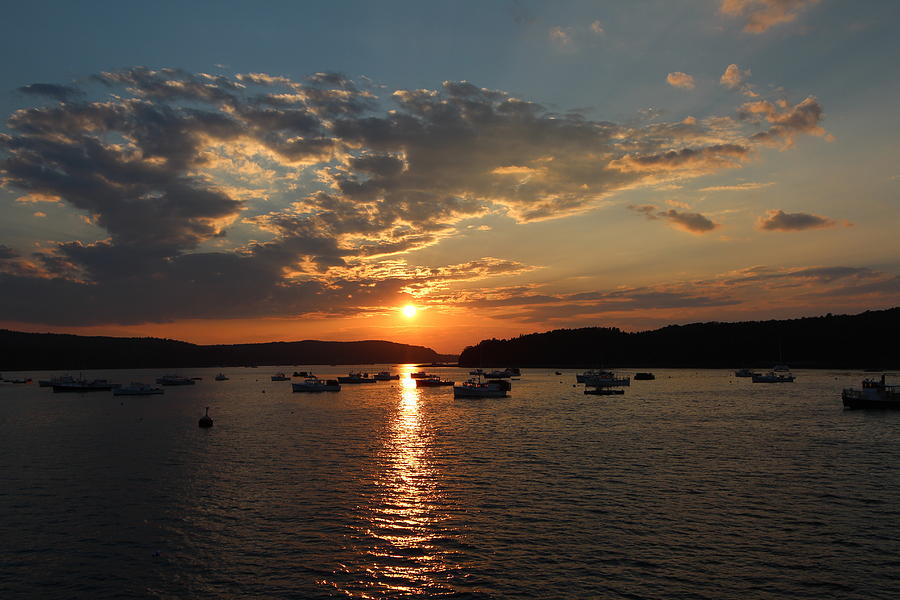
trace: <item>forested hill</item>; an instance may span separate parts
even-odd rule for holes
[[[39,334],[0,330],[0,372],[45,369],[71,370],[101,368],[206,367],[211,366],[335,364],[402,363],[439,362],[456,359],[452,356],[442,355],[429,348],[383,341],[356,341],[352,342],[306,341],[227,345],[197,345],[169,339],[139,338],[92,337],[63,334]]]
[[[795,368],[900,368],[900,307],[886,310],[869,311],[856,315],[823,316],[796,319],[730,323],[714,322],[667,326],[658,330],[630,333],[611,328],[564,329],[525,335],[509,340],[485,340],[464,350],[459,359],[460,366],[613,367],[617,366],[652,367],[765,368],[783,362]]]

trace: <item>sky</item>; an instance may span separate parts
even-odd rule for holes
[[[769,0],[498,1],[490,2],[40,2],[7,4],[0,30],[0,85],[0,328],[99,335],[162,336],[200,343],[384,339],[455,352],[482,339],[570,327],[613,326],[634,332],[675,323],[752,320],[858,312],[900,305],[900,118],[899,6],[895,1]]]

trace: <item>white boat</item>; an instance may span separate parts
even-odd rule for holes
[[[292,392],[314,392],[341,391],[341,384],[336,380],[325,380],[314,377],[305,379],[302,383],[292,383]]]
[[[454,398],[499,398],[508,396],[507,392],[511,389],[511,384],[507,381],[502,380],[484,381],[480,378],[473,378],[459,385],[454,385]]]
[[[65,376],[60,376],[46,380],[39,380],[39,387],[51,387],[56,384],[61,383],[70,383],[75,381],[73,377],[68,375],[63,375]]]
[[[217,381],[222,381],[229,380],[229,378],[223,373],[219,373],[213,378]]]
[[[122,395],[139,396],[148,395],[163,394],[164,390],[160,387],[156,387],[140,382],[133,382],[127,385],[119,387],[113,390],[113,395],[119,396]]]
[[[900,385],[886,385],[884,373],[879,380],[873,380],[867,379],[862,382],[862,389],[847,388],[842,391],[842,400],[844,407],[853,409],[858,408],[900,408]]]
[[[401,375],[397,374],[392,374],[388,371],[381,371],[373,376],[373,380],[380,381],[399,380]]]
[[[193,379],[173,374],[171,375],[165,375],[156,379],[156,383],[161,385],[168,386],[195,385],[195,381]]]
[[[589,370],[582,374],[576,376],[576,381],[592,387],[630,386],[630,377],[617,377],[616,374],[610,371],[594,370]]]
[[[752,383],[789,383],[794,381],[795,377],[789,373],[785,374],[772,371],[765,374],[754,373],[752,376]]]

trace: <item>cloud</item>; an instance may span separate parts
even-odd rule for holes
[[[47,97],[62,102],[67,102],[79,99],[84,96],[84,92],[79,88],[72,86],[42,83],[34,83],[18,88],[17,91],[26,95]]]
[[[0,260],[3,260],[17,258],[19,255],[15,250],[10,247],[0,243]]]
[[[600,20],[596,20],[591,23],[589,28],[592,33],[599,35],[605,34],[605,29],[602,22]]]
[[[655,205],[629,205],[627,208],[644,216],[650,220],[668,220],[674,227],[690,233],[701,234],[714,230],[722,226],[699,213],[681,212],[674,209],[664,210],[659,210]]]
[[[671,86],[686,89],[694,89],[695,85],[695,80],[691,75],[681,72],[672,72],[667,75],[666,80]]]
[[[737,184],[729,185],[709,186],[701,188],[697,191],[703,192],[718,191],[749,191],[761,189],[774,185],[774,182],[748,182]]]
[[[570,28],[564,28],[560,26],[554,26],[549,31],[549,37],[551,41],[563,47],[568,47],[572,45],[573,41],[572,32]]]
[[[760,217],[757,221],[757,225],[759,229],[769,231],[799,231],[813,229],[831,228],[837,225],[837,222],[829,218],[812,214],[802,213],[786,213],[781,210],[769,210],[765,217]]]
[[[790,147],[793,143],[796,135],[800,133],[824,137],[830,141],[832,137],[821,127],[820,123],[824,117],[824,110],[814,97],[809,97],[792,107],[787,101],[782,100],[775,102],[760,100],[743,104],[739,111],[739,118],[756,123],[767,122],[772,125],[766,130],[750,136],[750,140],[754,142],[772,145],[781,143],[784,147]]]
[[[750,69],[742,70],[735,64],[730,64],[725,70],[720,78],[720,84],[729,89],[740,90],[745,96],[755,97],[759,96],[747,81],[751,73]]]
[[[617,193],[635,188],[680,185],[685,179],[741,166],[750,158],[758,131],[782,139],[817,131],[818,115],[807,106],[746,105],[739,120],[726,116],[668,122],[660,120],[620,123],[590,119],[577,110],[559,114],[535,102],[463,81],[446,81],[435,89],[389,89],[380,98],[340,73],[315,73],[301,81],[255,72],[229,77],[171,69],[135,67],[93,76],[103,86],[101,95],[73,102],[42,94],[53,101],[13,112],[0,139],[0,164],[5,186],[21,193],[22,202],[54,201],[99,229],[100,236],[87,241],[45,242],[31,256],[6,259],[4,289],[14,290],[20,301],[15,309],[18,320],[66,319],[93,323],[259,315],[288,316],[329,311],[370,311],[379,302],[393,302],[419,290],[444,285],[448,277],[416,271],[393,274],[378,266],[467,232],[485,215],[504,216],[518,223],[572,217],[611,202]],[[653,209],[652,216],[694,233],[718,226],[701,214]],[[502,262],[502,257],[463,266],[475,279],[523,272],[531,267]]]
[[[819,0],[721,0],[720,9],[721,13],[731,17],[741,17],[744,21],[743,31],[756,34],[763,33],[773,26],[794,21],[802,10],[817,3]]]

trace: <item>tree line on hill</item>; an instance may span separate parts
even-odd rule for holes
[[[229,366],[338,364],[405,363],[425,363],[455,360],[455,356],[441,355],[430,348],[377,340],[348,342],[304,341],[225,345],[197,345],[176,340],[155,338],[128,338],[81,336],[65,334],[33,333],[0,330],[0,372],[49,369],[70,370],[108,368],[173,368]]]
[[[597,327],[559,330],[524,335],[511,339],[489,339],[464,349],[459,359],[460,366],[581,367],[606,367],[629,366],[638,367],[769,368],[782,362],[796,368],[868,368],[879,369],[900,368],[900,307],[852,315],[830,315],[795,319],[729,323],[713,322],[669,326],[654,330],[630,333],[614,328]]]

